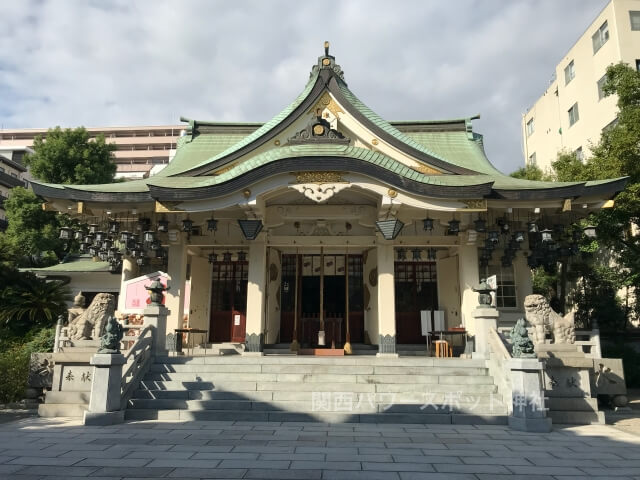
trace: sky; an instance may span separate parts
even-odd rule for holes
[[[520,122],[523,114],[543,92],[559,62],[605,5],[607,0],[368,0],[314,1],[292,0],[149,0],[87,0],[81,1],[3,0],[0,18],[0,126],[6,128],[32,128],[178,124],[180,116],[211,121],[267,121],[286,106],[303,90],[312,66],[323,53],[323,41],[331,41],[331,53],[344,71],[349,88],[367,105],[386,120],[430,120],[469,117],[479,113],[482,119],[474,121],[474,130],[484,135],[488,158],[506,174],[524,165]]]

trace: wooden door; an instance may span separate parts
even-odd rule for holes
[[[246,328],[246,303],[248,272],[248,262],[214,262],[212,272],[212,284],[210,330],[210,341],[218,343],[230,341],[240,343],[245,342]]]
[[[421,344],[425,342],[425,338],[421,333],[420,310],[426,310],[437,309],[438,301],[437,295],[436,270],[434,262],[395,262],[395,286],[396,324],[396,340],[398,344]]]

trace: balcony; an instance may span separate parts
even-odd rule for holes
[[[11,188],[19,186],[24,187],[26,186],[25,182],[19,178],[14,177],[4,172],[0,172],[0,184],[5,186]]]
[[[4,203],[7,199],[7,197],[0,195],[0,209],[4,209]]]
[[[8,225],[8,224],[7,220],[3,219],[0,219],[0,231],[4,231],[7,229]]]

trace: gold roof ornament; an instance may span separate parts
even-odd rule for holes
[[[326,41],[324,42],[325,56],[329,56],[329,49],[330,45],[329,41]]]

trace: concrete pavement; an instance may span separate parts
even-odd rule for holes
[[[77,477],[96,479],[162,478],[320,479],[412,480],[425,479],[470,480],[499,479],[545,479],[568,480],[588,478],[640,479],[640,436],[608,426],[586,426],[559,428],[548,434],[534,434],[512,431],[503,426],[480,425],[408,425],[231,422],[196,422],[139,421],[108,427],[83,427],[77,419],[28,418],[0,425],[0,479],[67,479]]]

